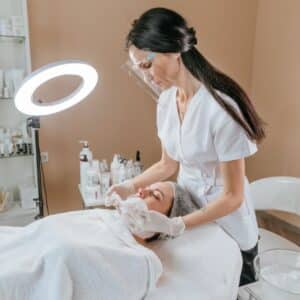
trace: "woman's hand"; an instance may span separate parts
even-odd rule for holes
[[[118,194],[121,198],[123,200],[136,193],[136,191],[132,180],[127,180],[119,184],[116,184],[110,187],[106,194],[107,197],[111,196],[114,192]]]
[[[139,232],[163,233],[173,237],[176,237],[184,233],[185,228],[185,224],[181,217],[169,218],[163,214],[156,211],[151,210],[149,211],[143,212],[139,214],[127,214],[126,218],[128,223],[132,225],[128,227],[134,234],[138,235]]]

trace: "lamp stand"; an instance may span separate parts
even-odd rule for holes
[[[40,118],[38,117],[31,117],[27,119],[27,127],[32,129],[33,137],[34,137],[35,151],[34,150],[35,159],[37,174],[38,197],[33,199],[36,203],[36,204],[39,209],[38,215],[35,216],[35,219],[39,219],[44,217],[44,209],[43,194],[42,187],[41,166],[41,157],[39,143],[39,136],[40,122]]]

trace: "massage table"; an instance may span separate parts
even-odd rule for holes
[[[240,272],[242,263],[240,251],[236,243],[217,224],[208,224],[186,231],[183,235],[175,239],[159,240],[148,243],[146,247],[138,244],[118,217],[116,211],[94,209],[92,210],[76,211],[54,215],[37,221],[26,227],[0,227],[0,264],[2,269],[0,273],[0,299],[29,300],[43,299],[48,300],[56,299],[73,300],[89,299],[94,300],[104,299],[123,300],[175,300],[179,299],[198,300],[235,300],[237,295]]]
[[[161,260],[163,267],[163,273],[157,284],[157,288],[146,297],[147,300],[180,300],[184,299],[193,300],[237,300],[239,280],[242,266],[242,260],[239,248],[235,241],[231,238],[215,223],[211,223],[188,230],[181,236],[175,239],[171,239],[166,241],[160,240],[149,243],[149,248],[153,250]]]

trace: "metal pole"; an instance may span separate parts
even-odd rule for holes
[[[37,128],[34,129],[35,139],[35,150],[36,156],[35,154],[36,159],[37,173],[38,195],[38,199],[36,199],[38,207],[39,207],[39,214],[34,218],[37,219],[44,217],[43,198],[42,186],[41,169],[41,159],[39,143],[39,129]]]
[[[43,217],[44,217],[44,213],[43,192],[42,187],[41,166],[41,157],[39,143],[39,137],[40,121],[38,117],[32,117],[27,119],[27,126],[31,128],[32,128],[32,132],[34,133],[34,152],[37,182],[38,192],[38,198],[33,199],[36,203],[39,208],[39,212],[37,216],[35,216],[35,219],[39,219]]]

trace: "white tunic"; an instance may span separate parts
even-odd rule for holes
[[[218,103],[202,84],[199,89],[189,101],[183,122],[181,125],[176,102],[176,87],[172,87],[161,93],[157,107],[157,125],[158,135],[164,148],[169,156],[180,163],[180,167],[177,182],[187,189],[201,206],[205,206],[210,202],[216,200],[223,189],[223,180],[220,170],[220,162],[235,160],[252,155],[257,151],[256,144],[251,141],[244,130]],[[249,182],[245,176],[244,193],[244,201],[240,208],[228,215],[215,221],[236,240],[242,250],[248,250],[256,245],[258,238],[258,229],[255,215],[249,191]],[[220,95],[240,112],[235,102],[228,96],[218,91]]]

